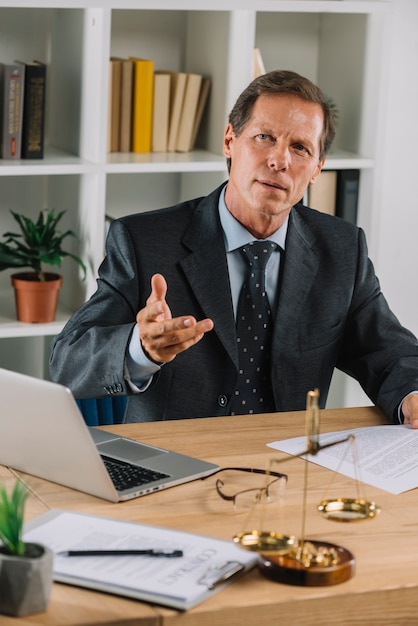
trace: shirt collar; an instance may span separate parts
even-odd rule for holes
[[[245,245],[249,242],[254,240],[254,236],[239,222],[233,216],[227,208],[225,202],[225,186],[221,193],[219,200],[219,212],[221,224],[223,229],[226,249],[227,252],[230,252]],[[268,239],[278,244],[284,251],[289,218],[288,215],[281,227],[271,235]]]

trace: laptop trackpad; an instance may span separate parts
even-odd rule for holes
[[[161,454],[164,452],[163,450],[124,439],[122,438],[96,445],[98,450],[102,454],[110,456],[114,456],[130,462],[139,462]]]

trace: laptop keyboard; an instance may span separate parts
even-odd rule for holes
[[[120,491],[131,488],[148,484],[157,480],[170,477],[169,475],[147,468],[131,464],[125,461],[121,461],[101,455],[107,470],[117,490]]]

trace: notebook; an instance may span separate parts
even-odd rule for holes
[[[0,368],[0,389],[1,399],[0,426],[0,464],[115,502],[135,498],[190,481],[213,473],[220,466],[198,459],[155,447],[87,426],[69,389],[62,385]],[[109,474],[124,475],[126,463],[130,463],[127,472],[130,484],[120,488],[115,486]],[[132,484],[132,478],[139,473],[138,484]]]

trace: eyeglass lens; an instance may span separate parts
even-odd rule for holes
[[[277,502],[283,494],[286,484],[286,477],[280,478],[266,475],[248,474],[231,470],[222,472],[222,476],[216,480],[216,489],[220,497],[231,502],[235,510],[247,510],[260,503],[267,502]]]

